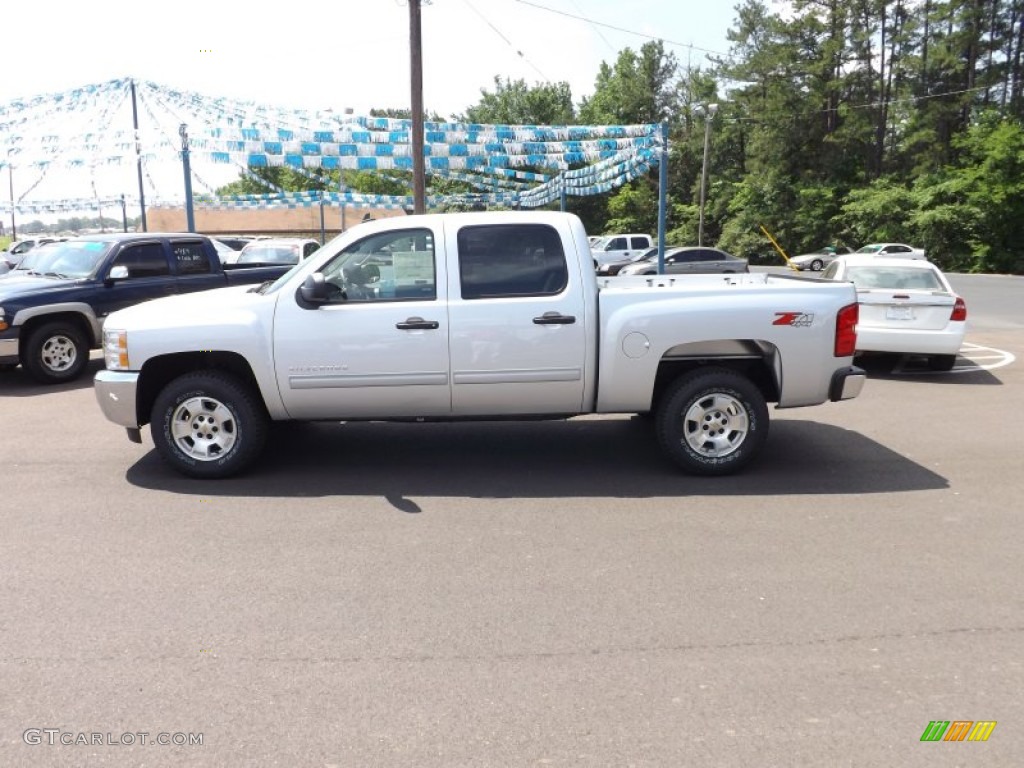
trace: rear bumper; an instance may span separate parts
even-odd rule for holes
[[[872,352],[935,355],[957,354],[962,344],[965,334],[963,323],[952,323],[944,329],[930,330],[888,329],[874,328],[857,325],[857,352]]]
[[[829,391],[829,398],[832,402],[855,398],[860,394],[866,379],[866,372],[862,369],[855,366],[851,366],[837,370],[833,375]]]
[[[129,430],[137,432],[140,425],[137,417],[136,400],[137,387],[139,374],[135,372],[120,372],[104,370],[96,374],[94,381],[94,391],[100,407],[107,419]]]

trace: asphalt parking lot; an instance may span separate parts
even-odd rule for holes
[[[589,417],[551,424],[311,425],[282,428],[256,473],[222,482],[189,481],[163,468],[148,438],[134,446],[98,412],[89,382],[42,390],[20,371],[0,374],[0,430],[5,448],[0,549],[0,766],[777,766],[1017,766],[1024,751],[1024,561],[1019,552],[1024,535],[1023,278],[954,275],[954,285],[967,298],[972,324],[955,371],[937,375],[910,360],[875,367],[860,399],[813,408],[774,412],[767,454],[745,474],[717,480],[680,475],[660,456],[646,422],[624,417]],[[923,743],[920,736],[933,721],[996,721],[988,741]]]

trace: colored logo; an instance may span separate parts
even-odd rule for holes
[[[919,741],[987,741],[998,722],[996,721],[930,721]]]
[[[813,323],[814,317],[814,313],[794,312],[775,312],[776,319],[771,323],[774,325],[787,325],[795,327],[810,327]]]

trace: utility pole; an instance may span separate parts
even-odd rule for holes
[[[179,128],[179,133],[182,143],[182,157],[184,177],[186,217],[188,233],[195,232],[192,191],[191,183],[190,154],[189,140],[187,130],[187,124],[182,123]]]
[[[146,208],[145,203],[142,166],[141,144],[139,134],[138,116],[135,83],[132,79],[130,82],[131,90],[132,111],[136,153],[137,157],[137,171],[141,217],[142,232],[147,232]]]
[[[421,0],[409,0],[410,16],[411,95],[412,127],[411,148],[413,163],[414,214],[425,214],[424,122],[422,90],[422,45],[420,11]]]
[[[708,104],[705,109],[705,131],[700,194],[698,240],[698,246],[703,246],[704,217],[708,171],[709,150],[711,126],[714,117],[718,109],[718,104]]]
[[[15,204],[13,178],[13,165],[11,162],[11,150],[8,150],[9,189],[11,206],[11,230],[12,242],[17,241],[15,214]]]

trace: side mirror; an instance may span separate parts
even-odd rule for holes
[[[108,279],[112,281],[125,279],[129,277],[129,271],[127,266],[121,265],[115,265],[109,270]]]
[[[327,286],[323,274],[318,271],[306,277],[301,286],[299,292],[303,301],[313,305],[325,303],[328,299]]]

